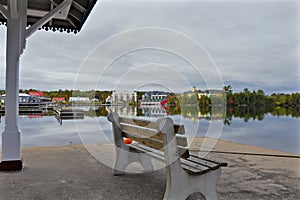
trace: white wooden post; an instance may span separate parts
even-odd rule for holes
[[[19,64],[20,56],[25,44],[26,19],[27,19],[26,13],[27,9],[27,0],[12,0],[8,2],[7,32],[6,60],[6,88],[5,111],[5,127],[4,131],[2,135],[2,161],[0,165],[0,170],[22,170],[21,151],[20,132],[18,126],[18,117],[19,109],[18,111],[19,87]]]
[[[5,111],[5,128],[2,134],[2,160],[0,164],[0,171],[4,171],[21,170],[22,168],[20,131],[18,126],[19,102],[19,66],[20,56],[25,48],[26,38],[30,37],[33,33],[50,20],[61,11],[71,6],[72,0],[65,0],[59,5],[48,13],[35,24],[26,30],[27,22],[27,4],[28,0],[8,0],[7,10],[2,6],[0,7],[0,11],[7,19],[7,35],[6,58],[6,88]]]

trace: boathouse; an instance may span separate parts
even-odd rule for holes
[[[33,96],[32,96],[28,94],[23,93],[19,93],[19,103],[39,103],[41,101],[40,98]],[[2,103],[6,104],[5,103],[6,94],[2,94],[4,95],[1,95],[1,103]]]

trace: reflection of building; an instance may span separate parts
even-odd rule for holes
[[[95,106],[86,106],[82,105],[84,106],[77,105],[76,106],[66,107],[63,108],[66,109],[71,108],[73,110],[79,110],[87,112],[90,111],[94,111],[99,107]]]
[[[190,120],[203,119],[210,120],[211,118],[211,113],[208,111],[201,111],[198,106],[184,106],[182,107],[181,108],[181,115],[185,118],[192,119]]]
[[[225,119],[226,115],[226,108],[221,106],[214,106],[209,110],[200,110],[202,109],[196,106],[184,106],[182,107],[181,108],[181,114],[183,117],[195,120],[196,119],[217,120],[221,120]]]
[[[163,117],[168,115],[169,113],[168,114],[168,109],[167,107],[155,106],[141,106],[142,113],[144,116],[155,117]]]
[[[168,108],[163,106],[142,106],[139,108],[135,106],[111,106],[107,107],[107,109],[108,112],[115,112],[119,114],[117,115],[124,116],[139,116],[158,117],[163,117],[168,115],[169,113]]]
[[[113,91],[112,94],[112,103],[115,104],[126,104],[134,102],[137,102],[137,92],[133,92],[119,91]]]
[[[119,114],[117,115],[124,116],[137,116],[138,110],[139,109],[135,106],[110,106],[109,109],[110,112],[115,112]]]

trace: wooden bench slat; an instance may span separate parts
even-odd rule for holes
[[[137,142],[153,148],[159,150],[163,148],[163,146],[164,146],[162,141],[147,137],[144,137],[142,136],[131,132],[123,131],[123,136]]]
[[[121,128],[123,131],[123,136],[131,139],[140,143],[147,145],[149,145],[153,148],[158,149],[162,149],[163,145],[163,137],[164,137],[162,133],[156,131],[156,130],[143,127],[136,126],[129,124],[121,123]],[[188,143],[187,138],[181,135],[176,135],[176,140],[178,145],[179,151],[179,155],[185,158],[189,156],[188,148],[184,147],[188,147]]]
[[[135,148],[136,147],[144,150],[142,151],[145,152],[154,152],[154,153],[159,155],[163,157],[164,157],[164,152],[160,150],[154,149],[148,146],[137,143],[133,143],[128,146]]]
[[[126,124],[122,122],[120,125],[121,125],[121,129],[124,131],[138,134],[146,137],[151,138],[158,140],[163,141],[163,137],[164,137],[162,133],[158,132],[157,131],[157,130],[144,127],[132,125],[133,124]],[[188,142],[186,137],[182,135],[178,135],[177,133],[176,137],[177,143],[179,146],[186,147],[188,146]]]
[[[180,159],[182,167],[185,171],[192,175],[199,175],[204,174],[210,171],[210,169],[208,167],[200,165],[195,165],[195,163],[191,162],[188,161],[184,159]]]
[[[164,154],[163,152],[155,149],[152,149],[146,146],[138,144],[139,143],[133,143],[129,145],[129,148],[132,149],[136,150],[142,153],[145,153],[150,156],[162,162],[164,162],[165,161]]]
[[[155,138],[149,138],[142,135],[137,134],[132,132],[128,132],[124,130],[123,132],[123,136],[137,142],[142,144],[153,148],[159,150],[163,150],[164,145],[162,141],[154,139]],[[187,147],[179,146],[178,147],[178,155],[179,157],[188,158],[189,156],[189,150]],[[176,138],[177,140],[177,142],[182,143],[181,141],[183,141],[184,144],[184,138]]]
[[[123,136],[139,143],[144,145],[148,146],[157,150],[161,150],[162,151],[164,146],[162,141],[157,140],[152,138],[143,137],[139,135],[134,133],[128,132],[123,131]],[[179,157],[188,158],[189,156],[189,149],[186,147],[178,146],[178,155]]]
[[[132,125],[145,127],[150,129],[154,129],[158,130],[158,127],[156,122],[154,121],[150,121],[142,119],[138,119],[122,117],[119,117],[120,124],[121,123],[130,124]],[[184,125],[182,125],[174,124],[175,133],[178,134],[183,135],[185,134],[185,130]]]
[[[181,158],[180,160],[183,168],[185,171],[192,175],[198,175],[206,173],[211,170],[209,168],[200,164],[197,164],[188,160]],[[163,152],[159,150],[152,149],[151,147],[147,146],[138,143],[134,143],[129,145],[130,147],[143,153],[145,153],[152,157],[153,157],[163,162],[165,161],[164,152]]]
[[[190,156],[190,157],[186,159],[192,162],[197,163],[199,163],[200,164],[208,167],[212,170],[218,169],[220,166],[218,164],[211,162],[210,162],[206,160],[204,160],[200,158],[194,156]]]
[[[123,117],[119,117],[119,119],[120,123],[124,123],[133,125],[140,126],[152,129],[156,129],[156,130],[158,129],[157,125],[158,124],[152,121],[149,121],[140,119],[128,118]]]
[[[145,137],[151,138],[163,141],[163,134],[154,129],[147,128],[139,126],[135,126],[130,124],[121,123],[121,128],[123,131],[135,133]]]
[[[212,163],[214,163],[220,167],[227,167],[228,165],[228,163],[223,162],[219,162],[217,161],[204,158],[200,158],[197,156],[191,154],[190,157],[191,158],[195,159],[199,159]]]

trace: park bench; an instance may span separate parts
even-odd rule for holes
[[[112,124],[116,150],[116,158],[113,170],[113,175],[120,175],[124,174],[127,166],[133,162],[139,162],[146,171],[153,171],[153,166],[151,160],[153,158],[163,162],[166,169],[167,177],[167,184],[164,199],[172,200],[177,199],[183,200],[193,193],[201,193],[207,199],[217,199],[216,186],[218,178],[221,172],[221,167],[227,166],[227,163],[218,162],[210,160],[193,155],[189,152],[187,139],[185,136],[185,130],[183,125],[174,125],[172,119],[167,117],[158,119],[155,121],[150,121],[123,117],[119,117],[117,113],[109,113],[108,119]],[[131,144],[124,144],[124,137],[133,140]]]

